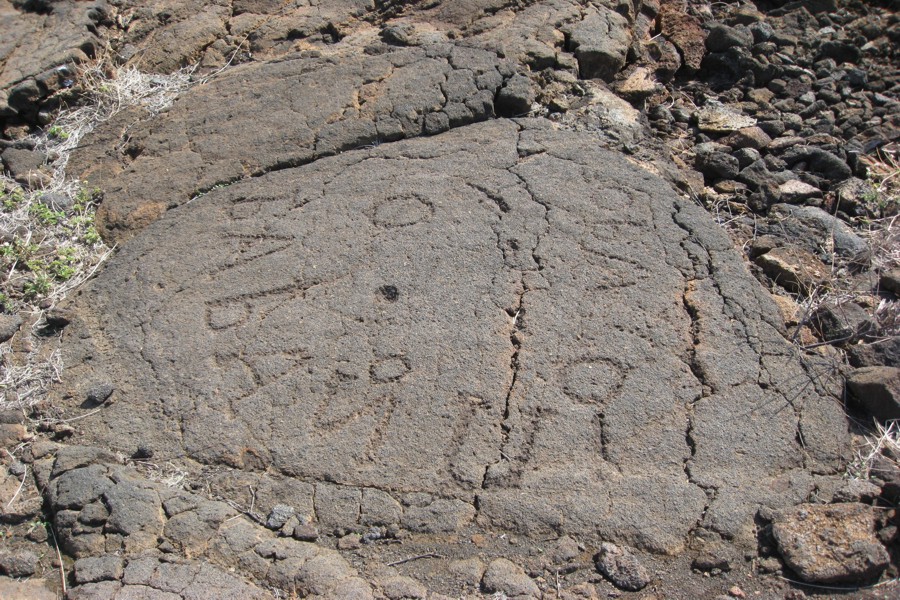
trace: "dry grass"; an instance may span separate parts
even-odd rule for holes
[[[42,360],[30,357],[24,365],[18,366],[12,365],[9,359],[10,349],[9,344],[2,344],[0,348],[0,354],[4,362],[0,365],[0,409],[21,408],[31,406],[43,398],[51,384],[60,380],[62,369],[62,363],[60,353],[57,349],[51,352],[49,358]]]
[[[168,487],[176,489],[186,489],[187,483],[188,472],[182,469],[170,462],[163,464],[159,464],[146,460],[133,460],[128,463],[143,474],[149,480],[160,483]]]
[[[900,145],[892,144],[881,149],[876,154],[860,158],[867,164],[872,192],[866,197],[867,211],[878,218],[861,220],[858,224],[866,228],[857,231],[867,242],[869,247],[868,264],[868,276],[863,279],[865,286],[861,288],[859,279],[854,279],[851,274],[853,270],[849,265],[835,263],[831,265],[832,276],[830,281],[806,297],[797,299],[803,310],[805,325],[818,307],[826,304],[838,307],[848,303],[857,303],[865,307],[875,323],[875,329],[867,336],[863,343],[877,343],[900,334],[900,302],[889,294],[884,294],[879,286],[880,274],[900,267]]]
[[[900,185],[900,145],[893,143],[878,150],[877,154],[861,157],[868,169],[873,191],[869,199],[871,212],[882,217],[869,222],[866,237],[871,249],[871,270],[876,275],[900,267]],[[900,421],[889,421],[885,424],[876,423],[871,433],[864,437],[864,446],[848,468],[848,475],[855,478],[870,479],[878,462],[886,461],[895,467],[900,467]],[[871,342],[876,343],[900,335],[900,301],[882,294],[872,312],[872,316],[877,325],[877,330]]]
[[[873,189],[870,199],[870,209],[872,213],[880,217],[888,217],[900,214],[900,143],[894,142],[879,148],[874,154],[861,156],[860,159],[866,166]]]
[[[31,407],[44,396],[49,385],[59,379],[62,367],[58,351],[49,351],[45,345],[53,341],[35,333],[43,327],[45,312],[90,278],[114,250],[103,243],[94,225],[94,213],[102,197],[102,191],[88,188],[86,184],[70,177],[66,171],[70,155],[91,130],[129,107],[139,106],[151,114],[165,110],[181,92],[194,84],[192,67],[168,75],[148,75],[129,67],[115,67],[108,56],[78,67],[72,92],[79,98],[77,106],[61,111],[52,124],[26,141],[48,156],[48,162],[29,187],[0,174],[0,312],[22,315],[26,323],[35,323],[31,330],[23,328],[16,336],[30,336],[29,342],[18,346],[26,349],[15,355],[9,342],[0,346],[0,408]]]
[[[876,461],[885,460],[900,469],[900,423],[891,420],[886,426],[879,423],[875,423],[875,429],[872,435],[866,437],[866,445],[857,453],[857,457],[848,467],[847,473],[851,478],[867,480],[873,475],[873,469],[877,470]]]

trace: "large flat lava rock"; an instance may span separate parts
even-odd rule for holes
[[[433,47],[392,49],[374,56],[360,53],[345,56],[311,57],[297,55],[281,60],[239,66],[185,93],[164,114],[139,120],[135,111],[125,111],[90,134],[72,158],[70,170],[104,191],[104,201],[97,218],[108,239],[124,241],[166,211],[212,188],[273,170],[307,163],[319,157],[361,147],[440,131],[494,116],[495,95],[514,69],[491,52],[445,44]]]
[[[347,528],[392,521],[418,532],[454,531],[474,526],[538,535],[569,533],[625,542],[656,552],[678,552],[698,525],[755,545],[753,517],[759,506],[784,507],[805,500],[821,475],[838,469],[847,444],[846,422],[840,406],[779,333],[777,311],[723,233],[702,210],[680,200],[665,183],[617,154],[598,149],[591,135],[553,130],[548,122],[495,120],[434,136],[353,151],[236,183],[169,211],[130,242],[69,304],[74,318],[63,340],[69,389],[54,400],[80,415],[96,409],[84,400],[96,386],[111,384],[116,390],[99,411],[80,420],[80,440],[132,454],[138,447],[195,468],[209,465],[213,487],[246,473],[288,481],[291,496],[278,501],[311,508],[320,523]]]

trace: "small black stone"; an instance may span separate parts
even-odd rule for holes
[[[111,385],[107,383],[102,383],[104,384],[95,385],[88,391],[85,404],[93,406],[97,406],[105,402],[113,393],[115,388]]]
[[[386,285],[379,288],[379,292],[381,293],[384,298],[391,302],[395,302],[399,297],[399,291],[396,286],[390,285]]]
[[[143,460],[152,458],[154,454],[153,450],[147,447],[143,446],[139,446],[136,451],[132,454],[132,458],[136,460]]]

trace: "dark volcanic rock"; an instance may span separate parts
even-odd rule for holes
[[[60,1],[47,4],[47,10],[35,11],[20,11],[6,2],[0,3],[0,31],[3,39],[0,43],[0,119],[6,117],[35,118],[39,102],[60,89],[66,81],[74,77],[73,63],[85,62],[102,44],[97,27],[105,18],[108,6],[103,1],[90,2]]]
[[[814,146],[792,147],[780,156],[792,168],[799,163],[806,165],[807,169],[818,173],[828,180],[836,183],[849,178],[852,174],[852,170],[844,160],[830,152]]]
[[[75,556],[73,584],[68,595],[74,598],[109,597],[118,590],[120,597],[145,598],[243,598],[254,600],[270,600],[274,597],[261,587],[308,590],[308,595],[332,599],[373,597],[371,587],[333,550],[291,539],[280,538],[259,524],[243,519],[228,505],[149,481],[134,470],[119,464],[113,456],[96,448],[62,447],[55,459],[51,456],[36,460],[35,469],[48,477],[44,496],[63,550]],[[71,495],[66,489],[92,489],[101,478],[106,483],[93,494]],[[214,564],[229,565],[229,573]],[[165,551],[161,557],[156,546]]]
[[[572,29],[570,36],[570,44],[578,61],[581,77],[585,79],[599,78],[609,80],[624,66],[628,49],[631,43],[631,31],[627,20],[623,16],[611,9],[601,6],[590,9],[587,17]]]
[[[900,367],[900,337],[896,336],[886,339],[880,340],[867,344],[860,344],[854,345],[848,348],[848,358],[851,365],[855,367],[876,366],[884,365],[895,367]]]
[[[0,343],[5,342],[12,338],[17,333],[23,322],[23,318],[18,315],[8,315],[0,314]]]
[[[848,224],[817,207],[809,206],[794,206],[787,204],[775,204],[770,211],[770,219],[760,229],[760,233],[780,236],[802,246],[810,252],[819,253],[828,261],[833,254],[845,259],[865,261],[869,248],[868,243],[851,228]]]
[[[711,153],[698,154],[695,165],[698,170],[705,175],[711,178],[730,179],[736,177],[739,172],[739,163],[738,159],[731,155],[724,152],[709,152]]]
[[[862,367],[853,371],[847,379],[847,388],[854,400],[867,412],[882,421],[887,421],[893,419],[900,419],[900,368],[884,366]]]
[[[494,53],[469,48],[445,46],[428,50],[421,48],[400,48],[375,56],[360,55],[344,59],[300,58],[238,67],[205,85],[190,90],[163,115],[138,123],[122,134],[123,123],[113,120],[90,136],[82,151],[74,155],[69,169],[105,192],[98,219],[110,239],[125,240],[170,208],[188,201],[193,195],[242,178],[308,162],[318,157],[407,137],[413,137],[485,119],[494,115],[494,98],[503,83],[501,63]],[[515,77],[501,101],[512,110],[520,110],[528,100],[527,81]],[[116,139],[125,134],[126,155],[108,154],[100,143]],[[163,179],[156,176],[159,171],[170,174]],[[251,87],[267,93],[247,92]]]
[[[879,280],[879,287],[880,289],[889,291],[900,297],[900,268],[894,268],[894,269],[881,273]]]
[[[860,306],[852,302],[844,302],[842,303],[826,303],[816,309],[811,316],[811,322],[824,340],[836,343],[850,344],[856,341],[861,337],[874,331],[876,326],[871,316]]]
[[[362,149],[234,184],[172,210],[128,244],[76,300],[65,340],[67,380],[80,398],[96,380],[115,383],[117,402],[82,420],[83,438],[132,454],[137,446],[151,449],[157,462],[181,453],[203,464],[277,473],[309,490],[290,504],[313,503],[322,527],[354,529],[366,517],[427,532],[450,531],[477,523],[531,535],[572,532],[664,552],[678,551],[697,522],[731,539],[755,544],[753,516],[760,501],[782,508],[807,495],[814,484],[806,468],[838,469],[846,447],[846,422],[839,405],[815,385],[781,336],[781,320],[772,301],[745,269],[728,236],[698,208],[681,201],[660,179],[599,148],[592,134],[556,131],[544,120],[495,121],[430,137]],[[91,486],[60,487],[53,500],[63,508],[104,495],[113,501],[108,524],[140,544],[163,525],[148,519],[154,499],[112,493],[105,475],[94,473]],[[225,485],[225,472],[213,470],[211,486]],[[72,396],[53,398],[78,413]]]
[[[650,583],[651,578],[648,571],[631,552],[610,543],[603,543],[598,554],[595,558],[597,569],[618,588],[628,591],[637,591],[642,589]]]
[[[724,52],[733,47],[749,48],[753,44],[754,38],[750,30],[745,27],[732,27],[722,24],[714,24],[709,30],[705,41],[707,49],[713,52]]]
[[[531,110],[531,106],[534,101],[536,96],[535,87],[529,78],[522,75],[516,75],[507,80],[497,97],[497,113],[503,116],[519,116],[527,114]]]
[[[30,171],[36,170],[42,166],[46,160],[46,156],[39,152],[29,150],[13,148],[7,148],[0,154],[0,158],[4,167],[14,179],[20,180]]]
[[[33,552],[27,551],[13,552],[6,550],[0,550],[0,573],[9,577],[16,578],[23,578],[33,576],[37,570],[39,559]]]

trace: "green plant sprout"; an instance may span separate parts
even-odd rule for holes
[[[70,136],[70,134],[60,127],[55,125],[50,127],[47,131],[47,135],[52,138],[63,140],[67,140]]]

